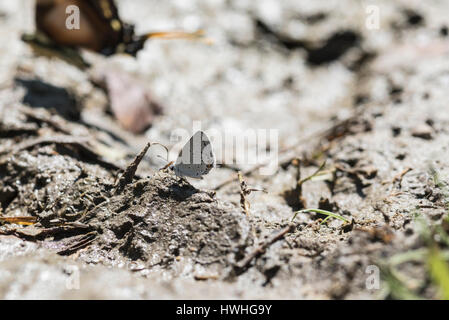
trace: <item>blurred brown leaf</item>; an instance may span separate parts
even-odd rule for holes
[[[108,93],[111,110],[118,121],[123,128],[136,134],[141,133],[149,127],[153,123],[155,116],[162,112],[162,108],[153,98],[147,86],[123,71],[113,70],[102,68],[95,71],[91,77],[92,81],[103,87]]]

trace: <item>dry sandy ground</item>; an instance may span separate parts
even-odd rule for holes
[[[33,27],[21,1],[0,3],[0,161],[0,198],[2,215],[39,217],[39,224],[25,227],[11,224],[0,225],[0,298],[32,298],[218,299],[227,298],[316,299],[371,299],[376,298],[439,297],[426,267],[428,242],[419,228],[421,219],[438,230],[447,228],[447,190],[446,186],[449,133],[449,53],[448,26],[449,3],[442,1],[300,1],[296,0],[232,1],[217,0],[193,1],[120,0],[119,5],[124,20],[134,23],[139,32],[164,29],[206,30],[214,44],[184,41],[150,41],[136,59],[120,56],[105,59],[85,52],[95,70],[107,68],[125,72],[145,83],[164,110],[144,135],[133,135],[120,128],[106,110],[108,103],[105,93],[88,79],[94,71],[82,71],[61,60],[35,56],[19,35]],[[192,133],[193,121],[200,121],[202,129],[241,135],[248,129],[274,129],[278,134],[279,163],[273,175],[260,175],[254,164],[240,163],[215,168],[204,180],[186,182],[158,169],[163,165],[151,150],[139,167],[136,178],[119,191],[115,190],[116,179],[148,141],[157,141],[172,147],[171,133],[182,128]],[[242,170],[248,185],[267,190],[249,194],[250,215],[241,212],[237,170]],[[322,215],[301,212],[292,223],[294,211],[303,208],[320,208],[334,212],[352,223],[331,218],[321,225]],[[324,179],[313,179],[295,188],[298,177],[296,158],[300,159],[302,179],[313,173],[326,161]],[[380,28],[366,28],[369,4],[379,9]],[[448,244],[444,230],[433,238],[444,254]],[[379,286],[370,286],[372,278],[379,269]],[[401,261],[402,253],[415,253]],[[256,145],[249,145],[247,151],[254,152]]]

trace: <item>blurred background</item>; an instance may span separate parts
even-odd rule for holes
[[[103,127],[112,128],[138,151],[148,138],[170,144],[170,134],[176,127],[191,130],[193,120],[202,121],[203,129],[215,128],[240,133],[247,128],[278,129],[280,133],[280,147],[295,143],[302,134],[321,128],[324,121],[334,117],[345,117],[354,105],[370,95],[378,96],[387,95],[391,88],[388,79],[368,89],[367,93],[361,92],[361,79],[368,63],[380,58],[376,71],[388,72],[390,64],[407,63],[401,60],[404,56],[412,62],[417,51],[424,47],[431,51],[447,49],[440,40],[447,32],[447,2],[434,0],[431,5],[416,1],[283,1],[267,0],[258,1],[204,0],[154,1],[148,0],[116,0],[122,20],[136,25],[136,33],[164,30],[204,31],[214,43],[209,45],[202,42],[181,40],[149,40],[136,58],[120,55],[107,58],[86,54],[96,69],[114,69],[131,75],[143,82],[162,110],[162,115],[150,119],[151,128],[141,133],[145,138],[135,137],[117,127],[113,117],[104,117],[104,111],[108,109],[108,98],[90,81],[92,72],[84,72],[58,59],[45,57],[35,58],[29,46],[20,40],[21,33],[34,31],[33,0],[0,3],[0,56],[0,101],[4,104],[17,99],[18,90],[9,91],[18,71],[26,73],[29,78],[44,79],[46,84],[64,88],[75,95],[77,108],[73,113],[77,113],[88,122]],[[378,18],[378,26],[370,27],[373,18]]]

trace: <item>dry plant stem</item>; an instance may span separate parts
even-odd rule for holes
[[[40,137],[31,139],[18,144],[13,148],[9,150],[0,151],[0,155],[7,154],[9,153],[13,155],[19,152],[41,145],[55,144],[58,145],[69,145],[75,148],[87,158],[93,160],[100,165],[106,168],[116,170],[121,170],[121,168],[111,162],[105,160],[87,145],[88,138],[82,137],[76,137],[68,135],[58,135],[51,137]]]
[[[219,276],[217,275],[196,275],[195,274],[194,279],[198,281],[215,280],[218,280],[219,278]]]
[[[146,34],[144,37],[148,39],[158,38],[161,39],[190,39],[190,40],[203,38],[204,34],[204,30],[198,30],[200,31],[192,32],[192,33],[180,31],[171,31],[163,32],[165,31],[158,32],[154,32]]]
[[[78,241],[73,244],[62,250],[58,251],[58,254],[63,255],[70,255],[77,252],[79,250],[86,247],[92,243],[95,239],[97,235],[97,232],[91,232],[81,237]]]
[[[247,196],[252,193],[250,192],[258,191],[267,192],[263,189],[252,188],[248,188],[248,186],[244,180],[241,172],[239,170],[238,174],[238,178],[240,186],[240,201],[241,207],[244,213],[248,216],[249,216],[250,203],[247,201],[246,196]]]
[[[26,225],[32,225],[36,223],[37,222],[37,218],[36,217],[26,216],[21,217],[17,216],[18,217],[0,217],[0,222],[13,223],[13,224]]]
[[[139,154],[135,158],[131,164],[127,167],[125,171],[120,178],[116,186],[115,194],[117,194],[121,192],[129,183],[131,183],[135,175],[137,169],[140,163],[147,152],[151,145],[150,141]]]
[[[408,167],[405,169],[400,173],[393,178],[392,183],[398,182],[399,188],[403,187],[402,186],[402,181],[404,176],[413,169],[409,167]]]
[[[71,132],[63,127],[64,123],[60,123],[56,120],[52,119],[51,117],[47,117],[40,114],[33,110],[29,110],[25,108],[19,106],[20,110],[28,117],[34,120],[45,123],[51,127],[55,130],[67,135],[71,135]]]
[[[282,229],[269,238],[264,242],[257,247],[249,254],[243,259],[236,264],[236,267],[241,270],[249,266],[249,265],[252,261],[252,260],[256,258],[265,252],[268,247],[279,240],[284,238],[285,235],[292,232],[296,229],[296,224],[292,223],[291,222],[288,226]]]
[[[77,145],[85,147],[84,143],[88,142],[88,139],[83,137],[76,137],[68,135],[58,135],[50,137],[41,137],[30,139],[18,144],[12,149],[3,153],[8,153],[10,152],[14,154],[27,149],[34,147],[38,145],[45,145],[54,143],[58,144]]]
[[[249,215],[249,208],[248,203],[246,199],[246,196],[250,194],[250,192],[252,191],[248,190],[246,183],[243,179],[242,173],[239,170],[238,174],[238,178],[240,186],[240,204],[243,211],[248,217]]]
[[[292,160],[292,164],[297,167],[296,180],[297,184],[296,185],[295,191],[296,190],[298,194],[298,199],[301,203],[302,193],[302,184],[307,180],[305,179],[301,180],[301,160],[298,158],[296,158]]]

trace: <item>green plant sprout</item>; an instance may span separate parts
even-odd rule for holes
[[[440,291],[440,297],[445,300],[449,300],[449,268],[444,256],[437,246],[433,245],[429,250],[427,259],[427,263],[429,270],[430,275],[434,283],[439,287]]]
[[[316,177],[320,175],[320,174],[323,170],[326,164],[326,161],[324,161],[316,171],[311,175],[305,178],[298,181],[297,183],[299,186],[306,182],[307,181],[311,180]]]
[[[437,234],[445,242],[447,235],[442,228],[435,227],[430,229],[424,218],[418,210],[412,212],[420,235],[427,245],[423,248],[402,253],[397,254],[389,258],[386,263],[379,263],[383,277],[387,284],[389,293],[393,297],[399,299],[422,299],[422,297],[417,296],[407,284],[412,281],[395,269],[401,264],[409,262],[419,262],[425,264],[429,276],[433,283],[439,290],[439,298],[449,300],[449,267],[447,261],[449,261],[449,250],[441,250],[434,238]],[[418,284],[412,287],[418,287],[424,285],[425,279]]]
[[[330,217],[335,218],[345,222],[346,223],[350,223],[351,221],[344,217],[329,211],[324,210],[320,209],[304,209],[302,210],[296,211],[293,216],[292,221],[295,219],[298,214],[303,213],[317,213],[322,214],[328,216],[320,223],[322,224],[326,222]]]

